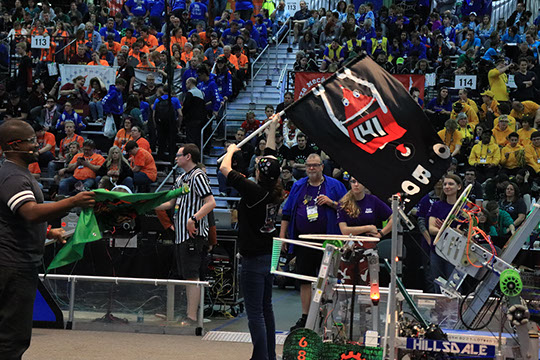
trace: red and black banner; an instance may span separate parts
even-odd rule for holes
[[[399,81],[380,67],[368,57],[360,57],[333,75],[323,83],[316,86],[308,93],[285,110],[287,117],[327,154],[381,199],[387,199],[397,192],[407,194],[406,209],[418,202],[432,187],[448,168],[450,155],[449,149],[443,144],[422,110]]]

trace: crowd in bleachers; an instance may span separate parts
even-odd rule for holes
[[[105,187],[122,184],[133,190],[145,190],[157,180],[156,160],[171,160],[170,134],[178,134],[183,142],[201,143],[200,132],[209,119],[221,116],[224,102],[232,102],[250,79],[250,64],[266,46],[289,34],[299,49],[294,71],[334,71],[359,54],[370,56],[382,67],[394,74],[435,74],[435,97],[422,99],[417,88],[409,89],[452,152],[453,164],[449,171],[464,176],[464,182],[475,184],[474,196],[480,205],[488,201],[498,202],[500,209],[508,212],[515,221],[500,234],[503,238],[520,225],[525,209],[540,193],[540,109],[538,98],[540,75],[538,56],[540,17],[534,18],[521,1],[508,18],[493,22],[487,0],[466,0],[457,5],[449,0],[433,8],[424,1],[417,2],[415,11],[409,14],[398,5],[376,8],[372,3],[354,4],[340,1],[335,9],[312,9],[302,0],[298,12],[290,13],[283,2],[264,1],[260,10],[250,1],[236,1],[229,11],[224,1],[215,1],[213,9],[203,0],[178,0],[170,3],[170,26],[166,22],[165,0],[104,0],[90,4],[83,0],[76,0],[67,7],[17,0],[11,9],[1,2],[0,34],[5,40],[0,46],[0,66],[14,72],[5,84],[0,84],[0,112],[3,121],[21,119],[34,124],[40,148],[40,161],[31,169],[36,175],[55,180],[58,194],[69,195],[84,188]],[[305,162],[309,153],[322,151],[284,117],[277,139],[285,189],[290,189],[295,180],[305,176]],[[107,89],[101,78],[80,76],[61,82],[57,75],[50,76],[50,64],[64,64],[117,67],[115,83]],[[247,176],[253,176],[256,160],[264,154],[265,141],[263,136],[247,144],[235,158],[235,166]],[[259,127],[265,119],[256,119],[254,113],[248,112],[234,139],[217,139],[238,142]],[[337,163],[323,154],[324,172],[347,183],[348,175]],[[182,69],[181,86],[169,94],[167,62],[170,53],[172,69]],[[454,75],[477,75],[477,88],[454,88]],[[288,92],[281,104],[269,104],[264,111],[267,118],[293,102],[293,94]],[[49,36],[51,46],[47,49],[30,48],[31,35]],[[135,87],[135,68],[150,71],[141,85]],[[219,174],[221,195],[236,195]],[[106,137],[108,123],[115,126],[117,132]],[[498,208],[488,214],[491,221],[497,221]],[[97,128],[97,138],[88,136],[89,127]],[[435,189],[429,196],[433,202],[441,193]],[[221,128],[216,137],[226,138]],[[512,76],[515,87],[507,81]]]

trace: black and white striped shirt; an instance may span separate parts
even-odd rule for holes
[[[174,222],[176,231],[175,242],[177,244],[181,243],[189,238],[189,233],[187,230],[187,223],[190,217],[194,215],[204,204],[204,198],[213,194],[212,193],[208,177],[201,169],[196,167],[191,170],[179,176],[175,182],[174,189],[183,187],[185,184],[190,190],[188,194],[179,196],[176,200],[174,212]],[[199,219],[197,233],[198,236],[208,237],[208,228],[209,230],[207,215],[203,218]]]

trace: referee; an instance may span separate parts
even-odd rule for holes
[[[208,178],[204,171],[197,166],[201,158],[199,148],[194,144],[186,144],[177,151],[176,158],[177,165],[186,172],[176,179],[174,188],[188,187],[189,193],[160,205],[156,210],[166,210],[174,208],[175,254],[179,274],[184,280],[199,281],[205,262],[207,251],[211,249],[208,243],[209,226],[207,216],[216,206]],[[199,289],[194,285],[186,285],[187,299],[187,315],[180,323],[185,326],[192,326],[197,324],[197,312],[200,299]]]
[[[45,237],[63,242],[64,229],[53,229],[47,226],[46,220],[58,218],[73,207],[89,207],[94,205],[94,192],[82,192],[73,197],[51,203],[43,203],[44,199],[38,183],[27,168],[29,164],[38,161],[39,155],[38,150],[39,146],[34,130],[28,123],[18,120],[9,120],[0,125],[0,144],[7,159],[0,169],[0,243],[0,359],[5,360],[20,359],[30,344],[32,328],[33,307],[38,281],[38,269],[42,261]]]

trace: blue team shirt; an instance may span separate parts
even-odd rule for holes
[[[145,15],[147,11],[148,6],[148,2],[145,0],[128,0],[125,5],[130,9],[134,16],[141,17]]]
[[[207,6],[202,3],[198,2],[194,2],[190,4],[189,11],[192,20],[205,20],[205,15],[207,11]]]

